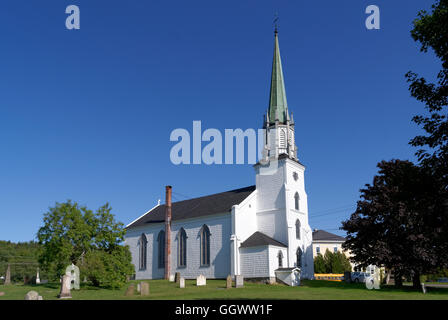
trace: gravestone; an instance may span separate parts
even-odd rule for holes
[[[132,283],[132,285],[130,285],[127,289],[125,293],[125,296],[133,296],[135,291],[135,287]]]
[[[66,275],[70,277],[70,289],[80,290],[80,273],[79,268],[72,263],[71,265],[66,268],[65,273]]]
[[[206,277],[203,275],[199,275],[196,280],[196,285],[199,286],[205,286],[206,284]]]
[[[232,288],[232,279],[231,275],[228,275],[226,279],[226,286],[227,290],[228,288]]]
[[[150,294],[149,289],[149,283],[147,282],[141,282],[140,285],[140,292],[141,296],[148,296]]]
[[[4,285],[10,285],[11,283],[10,265],[11,264],[8,264],[6,273],[5,282],[4,280]]]
[[[244,277],[241,275],[236,275],[235,278],[235,287],[238,288],[244,287]]]
[[[137,286],[137,292],[140,293],[141,291],[141,283],[138,283]]]
[[[40,296],[39,295],[36,291],[29,291],[25,296],[24,300],[42,300],[44,299]]]
[[[172,274],[169,275],[169,280],[170,282],[174,282],[175,280],[175,276]]]
[[[0,296],[4,296],[5,294],[5,292],[0,292]]]
[[[181,275],[180,276],[180,272],[176,272],[175,275],[175,282],[178,283],[179,283]]]
[[[422,287],[423,294],[426,294],[426,290],[425,283],[421,283],[421,287]]]
[[[30,278],[28,276],[24,276],[24,281],[23,279],[24,285],[26,285],[30,282]]]
[[[64,275],[62,278],[61,284],[61,288],[58,298],[62,299],[71,298],[71,293],[70,289],[71,285],[71,279],[68,275]]]
[[[181,277],[180,276],[179,283],[179,288],[185,288],[185,278]]]
[[[40,284],[40,283],[39,268],[38,270],[37,268],[37,273],[35,282],[36,284]]]

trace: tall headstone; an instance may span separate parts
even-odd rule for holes
[[[41,280],[40,282],[39,269],[37,269],[36,281],[35,279],[36,284],[40,284]]]
[[[141,296],[148,296],[150,292],[149,289],[149,283],[147,282],[141,282],[140,285],[140,292]]]
[[[179,283],[179,288],[185,288],[185,278],[181,277],[180,276]]]
[[[205,286],[206,284],[206,277],[203,275],[199,275],[196,280],[196,285],[199,286]]]
[[[8,264],[7,268],[6,275],[4,283],[4,285],[10,285],[11,283],[11,277],[10,268],[10,264]]]
[[[226,286],[227,290],[228,288],[232,288],[232,279],[231,275],[228,275],[226,279]]]
[[[180,276],[180,272],[176,272],[175,275],[175,282],[178,283],[179,283],[181,275]]]
[[[125,293],[125,296],[133,296],[135,291],[135,287],[132,283],[132,285],[130,285],[127,289]]]
[[[141,291],[141,283],[138,283],[137,286],[137,292],[140,293]]]
[[[72,298],[70,289],[71,287],[71,279],[68,275],[64,275],[62,278],[61,284],[61,288],[58,298],[63,299],[68,298]]]
[[[170,282],[174,282],[175,280],[175,276],[172,274],[170,274],[169,279]]]
[[[69,267],[68,265],[65,272],[66,275],[70,277],[70,289],[80,290],[80,273],[79,268],[72,263]]]
[[[235,287],[238,288],[244,287],[244,277],[241,275],[236,275],[235,278]]]

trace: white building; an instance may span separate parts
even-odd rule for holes
[[[297,148],[295,144],[294,121],[288,110],[278,40],[278,35],[276,30],[271,82],[269,109],[265,118],[266,141],[261,161],[255,165],[255,186],[225,192],[188,200],[172,203],[171,215],[167,215],[167,206],[159,204],[127,226],[126,244],[130,246],[137,279],[159,279],[178,272],[185,278],[194,278],[201,274],[209,278],[224,278],[228,275],[242,275],[246,278],[266,279],[270,281],[297,277],[297,270],[302,278],[312,278],[314,274],[313,267],[312,232],[308,222],[308,210],[304,176],[305,168],[297,159]]]

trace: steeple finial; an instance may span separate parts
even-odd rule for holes
[[[279,18],[278,13],[275,13],[274,18],[274,33],[277,34],[278,34],[278,24]]]

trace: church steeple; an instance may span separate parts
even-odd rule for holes
[[[273,59],[271,79],[270,97],[269,106],[268,112],[269,124],[275,124],[275,121],[278,120],[280,124],[286,124],[286,122],[289,118],[284,80],[279,46],[278,35],[278,31],[276,27],[275,32],[274,56]]]
[[[290,117],[287,104],[285,87],[279,47],[277,26],[275,32],[274,57],[272,67],[270,95],[269,107],[264,121],[263,128],[266,129],[265,146],[262,154],[265,162],[269,159],[276,158],[285,153],[289,158],[297,160],[297,148],[295,144],[294,129],[295,125],[291,115]]]

